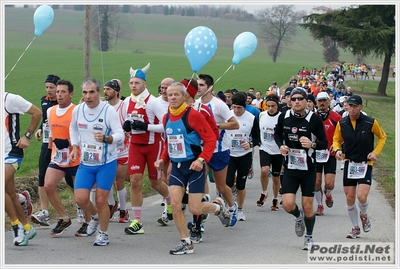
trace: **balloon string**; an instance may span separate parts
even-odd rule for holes
[[[214,85],[221,79],[223,75],[224,75],[231,69],[233,65],[230,65],[228,69],[214,82]]]
[[[36,37],[35,35],[32,40],[28,45],[25,50],[18,59],[17,61],[6,76],[5,79],[6,80],[9,75],[14,69],[20,60],[23,56],[24,54],[28,49],[35,39]]]

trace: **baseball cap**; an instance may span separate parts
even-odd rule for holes
[[[357,106],[362,105],[362,98],[358,95],[354,95],[350,96],[347,100],[347,104],[352,105],[353,105]]]
[[[286,88],[285,92],[285,96],[286,96],[290,95],[292,91],[294,88],[293,87],[289,87],[287,88]]]
[[[318,94],[316,98],[317,101],[321,100],[325,100],[329,99],[329,96],[327,92],[322,92],[318,93]]]

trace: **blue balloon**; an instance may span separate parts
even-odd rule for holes
[[[192,68],[193,72],[197,73],[214,55],[216,51],[217,47],[217,38],[212,30],[204,26],[199,26],[192,29],[187,35],[185,39],[184,46],[185,53],[187,57]]]
[[[250,56],[255,50],[257,46],[257,39],[255,35],[253,33],[249,32],[244,32],[240,34],[239,34],[234,41],[233,47],[234,55],[232,59],[232,63],[233,65],[237,65],[241,60]]]
[[[34,14],[33,20],[34,22],[35,29],[34,33],[36,37],[40,36],[43,32],[45,30],[52,24],[54,17],[54,12],[52,8],[48,5],[41,5],[41,6],[37,8]]]

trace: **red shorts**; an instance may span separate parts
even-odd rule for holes
[[[161,140],[149,145],[139,144],[130,144],[129,150],[128,171],[129,175],[138,173],[143,174],[146,166],[147,165],[148,174],[148,178],[152,180],[157,180],[161,178],[161,172],[156,169],[154,165],[155,161],[159,159],[161,155],[163,142]]]
[[[128,163],[128,157],[124,157],[122,158],[118,158],[118,165],[127,165]]]

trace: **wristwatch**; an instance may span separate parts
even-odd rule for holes
[[[205,159],[201,157],[200,157],[196,160],[199,160],[203,165],[205,163]]]
[[[315,149],[316,149],[316,145],[317,147],[316,143],[312,143],[312,148]]]
[[[28,139],[31,139],[33,135],[31,134],[33,133],[27,132],[24,134]]]
[[[108,137],[110,136],[104,135],[103,137],[103,141],[104,143],[108,143]]]

